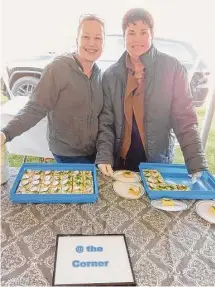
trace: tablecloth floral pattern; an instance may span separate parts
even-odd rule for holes
[[[1,187],[1,286],[51,286],[54,261],[56,234],[118,234],[125,233],[136,280],[138,286],[215,286],[215,225],[210,224],[199,217],[195,211],[195,201],[185,201],[189,206],[188,210],[170,213],[152,208],[149,199],[145,196],[138,200],[126,200],[114,193],[111,180],[98,175],[100,195],[99,200],[93,204],[12,204],[9,199],[9,192],[18,171],[16,168],[11,168],[11,176],[9,181]]]

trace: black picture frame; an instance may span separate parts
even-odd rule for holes
[[[54,260],[54,269],[52,279],[52,286],[136,286],[136,282],[133,269],[131,260],[129,252],[125,234],[95,234],[91,235],[79,234],[57,234],[56,239],[56,246]],[[58,246],[59,238],[62,237],[77,237],[79,236],[83,237],[106,236],[122,236],[124,239],[126,249],[130,267],[133,279],[133,281],[131,282],[124,282],[120,283],[120,282],[96,283],[89,283],[63,284],[55,284],[55,275],[57,256],[58,250]]]

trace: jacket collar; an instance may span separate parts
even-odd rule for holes
[[[153,44],[150,49],[145,53],[140,56],[140,59],[146,69],[149,68],[151,68],[153,65],[155,60],[158,53],[157,49],[156,49]]]
[[[153,66],[155,60],[158,53],[157,49],[156,49],[153,44],[150,49],[145,53],[140,56],[140,59],[144,66],[144,68],[149,69]],[[118,61],[115,65],[116,69],[115,71],[121,75],[123,79],[126,79],[127,75],[126,62],[127,51],[125,51],[122,55]]]

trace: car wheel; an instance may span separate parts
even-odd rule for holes
[[[32,94],[36,86],[39,81],[39,79],[34,77],[30,77],[26,76],[27,77],[22,77],[17,80],[13,85],[11,90],[14,96],[25,96],[30,97]]]

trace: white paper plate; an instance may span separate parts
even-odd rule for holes
[[[141,197],[145,192],[143,186],[139,183],[126,183],[118,181],[115,181],[113,184],[113,188],[116,193],[120,196],[127,199],[137,199]],[[129,192],[129,188],[131,188],[132,187],[136,189],[139,189],[140,191],[139,195],[134,195],[130,193]]]
[[[125,170],[118,170],[120,171],[115,171],[113,177],[115,180],[127,183],[131,183],[140,182],[141,180],[140,176],[136,173],[131,171]],[[124,174],[125,172],[129,172],[130,174],[129,178],[128,176],[127,178]]]
[[[203,200],[205,201],[200,201],[196,203],[196,211],[199,216],[205,220],[211,223],[215,224],[215,214],[211,214],[209,210],[209,208],[215,205],[215,201],[211,200]]]
[[[162,200],[163,199],[158,199],[160,200],[155,200],[151,201],[151,205],[155,208],[166,211],[173,211],[175,212],[185,210],[188,208],[187,204],[183,202],[175,200],[171,200],[174,202],[174,206],[167,206],[163,205]]]

